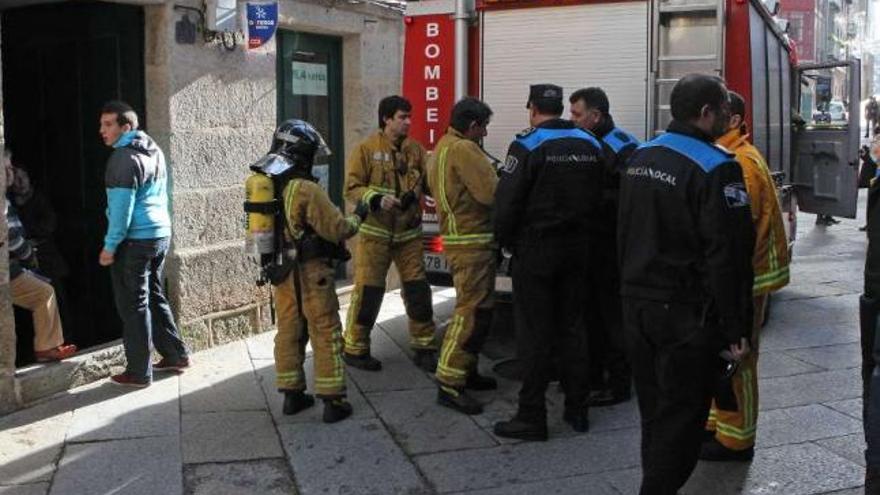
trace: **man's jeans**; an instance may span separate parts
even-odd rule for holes
[[[111,266],[111,274],[117,311],[123,323],[123,339],[127,363],[126,372],[138,379],[151,379],[152,373],[150,350],[152,344],[163,357],[172,362],[188,357],[188,352],[180,337],[162,285],[166,255],[169,245],[169,237],[157,239],[127,239],[120,244],[114,256],[114,262]]]

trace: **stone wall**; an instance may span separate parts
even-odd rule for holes
[[[231,341],[269,328],[268,289],[254,287],[255,270],[243,254],[243,184],[249,172],[247,166],[267,151],[277,119],[276,57],[274,40],[257,50],[246,50],[240,45],[234,52],[199,40],[193,45],[176,44],[173,26],[184,14],[168,4],[146,8],[146,56],[148,129],[164,147],[171,168],[174,235],[168,270],[168,289],[186,340],[197,349]],[[375,128],[375,109],[380,97],[399,91],[402,20],[397,13],[371,5],[334,4],[305,0],[279,2],[280,28],[339,36],[343,39],[343,98],[346,151]],[[200,0],[175,3],[199,7]]]
[[[5,194],[6,190],[5,175],[0,162],[0,212],[4,213],[0,215],[0,414],[10,411],[17,407],[19,403],[15,380],[15,362],[16,344],[14,320],[9,287],[9,274],[7,240],[7,227],[5,213]],[[3,148],[4,140],[3,115],[0,111],[0,152]],[[0,87],[0,109],[2,109],[2,87]]]

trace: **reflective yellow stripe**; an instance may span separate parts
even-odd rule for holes
[[[447,330],[447,334],[444,339],[439,362],[438,367],[450,368],[450,360],[460,333],[462,331],[464,324],[464,318],[459,315],[454,315],[451,327]]]
[[[447,157],[449,146],[445,146],[440,152],[438,160],[438,170],[439,180],[438,184],[439,194],[439,202],[442,209],[446,216],[448,231],[454,236],[458,234],[455,217],[450,206],[449,207],[446,191],[446,171]]]
[[[276,377],[278,378],[297,377],[301,375],[301,373],[297,371],[294,371],[290,372],[276,372]]]
[[[396,195],[396,191],[393,189],[374,185],[370,185],[369,188],[373,192],[385,195],[392,195],[392,196]]]
[[[289,217],[293,209],[293,202],[297,192],[301,184],[301,180],[293,180],[292,182],[286,191],[284,216],[285,215]],[[288,221],[289,230],[292,230],[288,233],[295,239],[299,239],[303,234],[302,230],[294,229],[294,221]]]
[[[422,232],[421,228],[415,228],[397,235],[392,236],[395,242],[404,242],[418,238],[422,237]]]
[[[349,346],[354,346],[354,343],[350,341],[352,337],[353,328],[356,313],[360,311],[360,291],[356,289],[352,293],[346,321],[345,343]]]
[[[441,385],[440,388],[445,392],[457,398],[460,394],[460,392],[454,388]]]
[[[472,234],[454,235],[443,236],[443,243],[450,246],[455,245],[487,244],[493,243],[493,234],[489,233],[490,234]]]
[[[758,294],[764,289],[775,287],[786,284],[790,278],[790,272],[788,267],[786,266],[774,272],[767,273],[757,277],[755,277],[753,288],[753,293]]]
[[[369,224],[364,223],[360,225],[359,232],[365,234],[383,239],[391,239],[392,235],[391,232],[386,230]]]
[[[454,377],[465,378],[468,373],[466,371],[453,368],[443,365],[438,364],[438,370],[440,370],[442,374],[446,374]]]
[[[741,429],[737,427],[718,422],[716,424],[716,430],[723,435],[734,439],[747,441],[753,439],[757,429],[753,426]]]
[[[350,215],[346,217],[346,221],[353,230],[357,231],[361,224],[360,216],[359,218],[357,215]]]

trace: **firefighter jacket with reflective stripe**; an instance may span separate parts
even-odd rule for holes
[[[358,145],[350,155],[346,168],[345,195],[347,200],[354,204],[360,201],[364,201],[371,205],[371,211],[360,230],[361,234],[396,243],[409,241],[421,237],[421,209],[420,200],[425,184],[425,171],[424,167],[426,155],[424,148],[415,140],[405,139],[398,147],[380,130]],[[380,196],[389,195],[400,199],[411,192],[415,199],[403,209],[383,210],[378,206]]]
[[[748,134],[744,135],[738,130],[732,130],[716,142],[734,153],[741,167],[747,191],[750,197],[752,218],[755,227],[756,241],[753,257],[754,279],[753,291],[756,296],[778,290],[789,283],[789,260],[787,240],[775,186],[767,165],[760,153],[748,140]]]
[[[552,119],[519,134],[510,146],[505,162],[500,168],[500,178],[496,193],[496,209],[495,232],[497,242],[503,247],[546,245],[550,243],[557,245],[581,244],[596,233],[600,227],[604,179],[608,162],[601,143],[593,134],[574,126],[571,122],[560,119]]]
[[[289,181],[284,191],[284,212],[287,217],[288,224],[285,229],[286,235],[296,240],[300,239],[308,230],[312,230],[320,237],[332,243],[337,243],[349,238],[356,234],[361,224],[359,217],[353,214],[346,216],[333,204],[325,191],[313,181],[297,178]]]
[[[466,138],[456,130],[450,127],[447,132],[436,145],[435,150],[427,165],[427,178],[429,187],[436,202],[440,223],[440,230],[445,247],[453,248],[457,246],[470,247],[491,247],[493,239],[492,211],[496,186],[498,181],[496,171],[478,144]]]
[[[622,296],[655,301],[697,304],[714,307],[722,322],[721,330],[725,343],[738,343],[740,338],[751,336],[754,231],[748,197],[741,170],[733,154],[713,144],[712,139],[695,126],[673,120],[666,133],[640,146],[628,161],[621,183],[618,241],[621,270]]]

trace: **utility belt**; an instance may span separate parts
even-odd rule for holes
[[[291,244],[286,244],[281,256],[281,262],[272,264],[266,268],[266,277],[273,285],[278,286],[286,280],[293,269],[299,264],[316,259],[324,259],[330,262],[346,262],[351,259],[351,254],[343,243],[332,243],[313,233],[305,235],[302,239]]]

